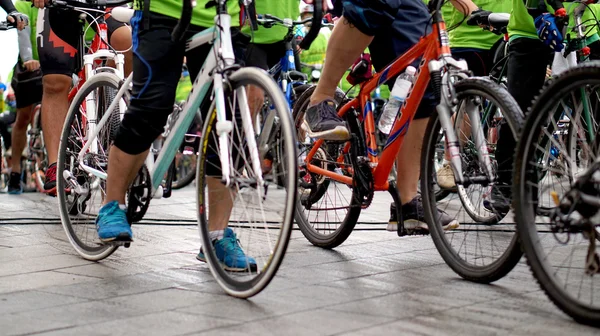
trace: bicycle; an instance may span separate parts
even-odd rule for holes
[[[567,69],[546,84],[532,106],[525,125],[528,130],[518,141],[513,185],[514,205],[517,228],[528,264],[539,285],[549,298],[564,312],[580,323],[600,327],[600,294],[593,289],[598,287],[596,276],[600,271],[600,256],[596,247],[600,238],[597,212],[600,208],[599,152],[600,146],[599,140],[600,72],[600,63],[595,61],[588,62],[589,53],[580,14],[588,7],[583,1],[574,11],[576,38],[572,40],[568,38],[564,55],[567,60]]]
[[[0,191],[5,191],[8,185],[9,175],[7,168],[9,165],[5,157],[4,149],[4,145],[2,137],[0,137]],[[16,26],[6,20],[5,22],[0,22],[0,31],[7,31],[11,29],[16,29]]]
[[[274,276],[284,256],[291,232],[296,194],[297,172],[295,162],[296,144],[287,103],[274,81],[264,71],[253,68],[240,68],[235,62],[230,31],[230,17],[227,11],[226,0],[214,1],[216,9],[215,25],[195,35],[187,41],[187,50],[209,43],[214,44],[195,82],[183,111],[169,122],[169,132],[156,159],[150,153],[130,188],[127,199],[127,213],[130,223],[142,219],[152,197],[160,191],[163,178],[171,165],[175,154],[199,108],[207,114],[204,120],[196,173],[198,221],[202,247],[208,265],[217,282],[229,295],[245,298],[255,295],[267,286]],[[98,185],[102,189],[108,174],[102,165],[106,160],[106,143],[100,135],[116,110],[117,103],[126,98],[132,76],[123,81],[113,72],[97,73],[83,85],[69,109],[67,120],[62,134],[58,170],[65,179],[58,179],[59,191],[67,187],[92,201],[102,201],[102,194],[88,195],[91,185]],[[226,271],[215,254],[209,235],[209,211],[217,202],[229,202],[234,209],[229,215],[229,228],[236,230],[236,235],[247,253],[257,259],[256,269],[249,266],[237,273]],[[101,244],[91,221],[82,215],[70,216],[61,195],[61,218],[70,241],[80,255],[89,260],[101,260],[113,253],[121,244],[127,247],[129,243]],[[79,106],[85,102],[88,94],[106,86],[114,88],[117,92],[95,128],[81,128]],[[266,119],[256,129],[246,101],[246,88],[250,84],[262,89],[272,106]],[[191,18],[192,1],[184,1],[182,17],[173,33],[172,39],[180,40]],[[268,153],[276,162],[272,169],[263,171],[262,160]],[[81,234],[76,232],[77,224],[89,225],[87,231]],[[216,189],[227,193],[221,200],[219,193],[210,193]],[[96,111],[88,109],[85,113],[94,115]],[[88,216],[94,216],[88,207]],[[280,172],[276,167],[284,167]]]
[[[446,262],[463,277],[483,282],[488,281],[498,272],[505,271],[506,265],[516,263],[520,256],[516,235],[503,238],[508,241],[493,264],[481,266],[462,259],[449,245],[439,219],[435,196],[435,165],[433,157],[438,148],[440,130],[442,126],[452,155],[451,162],[457,185],[465,187],[493,185],[496,177],[480,122],[479,109],[484,102],[497,106],[505,116],[513,134],[518,132],[522,116],[517,105],[504,88],[488,79],[482,78],[470,78],[466,63],[452,58],[449,48],[445,24],[439,10],[444,1],[437,0],[429,2],[433,25],[431,32],[380,72],[361,84],[358,97],[340,106],[337,114],[346,120],[353,138],[346,142],[316,141],[303,161],[301,168],[306,170],[314,181],[323,180],[329,181],[327,191],[317,195],[318,185],[307,186],[316,197],[308,197],[308,201],[298,203],[297,223],[305,237],[314,245],[326,248],[333,248],[344,242],[352,231],[362,210],[370,205],[375,191],[388,191],[394,200],[398,218],[402,218],[399,212],[401,203],[394,181],[389,181],[388,177],[403,141],[405,134],[430,81],[438,101],[437,114],[431,116],[423,144],[421,179],[424,209],[431,236]],[[373,114],[369,107],[370,93],[387,80],[394,77],[422,55],[415,82],[395,122],[382,152],[378,153]],[[461,159],[465,155],[450,117],[454,113],[468,114],[473,123],[469,125],[476,151],[471,153],[477,159],[470,161],[478,166],[466,166]],[[399,220],[397,235],[402,236],[410,234]],[[457,228],[451,232],[469,233],[468,229]]]

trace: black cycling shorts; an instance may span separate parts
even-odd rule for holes
[[[379,72],[417,43],[421,37],[430,32],[430,16],[427,8],[422,0],[342,0],[344,21],[337,24],[351,24],[365,34],[375,37],[369,47],[374,68]],[[415,115],[415,119],[427,118],[435,112],[436,102],[432,89],[428,87]],[[390,78],[386,83],[390,89],[394,86],[395,78]],[[413,65],[417,67],[420,60],[416,60]]]
[[[488,76],[494,64],[493,61],[494,55],[491,50],[480,49],[472,48],[452,48],[451,51],[454,58],[458,60],[462,59],[466,61],[469,69],[476,76]]]
[[[51,74],[61,74],[69,76],[78,71],[77,67],[79,63],[77,55],[81,38],[82,23],[79,17],[81,13],[74,11],[68,11],[48,8],[39,11],[39,15],[37,21],[37,45],[41,68],[44,75]],[[108,29],[108,36],[109,42],[113,32],[126,25],[113,18],[107,13],[104,18]],[[90,23],[92,29],[96,29],[95,25]],[[88,15],[88,22],[93,21]]]
[[[250,43],[246,49],[245,58],[245,64],[248,66],[258,67],[267,71],[280,62],[281,58],[285,56],[286,51],[285,42],[277,42],[270,44],[260,44]]]
[[[186,58],[191,80],[194,82],[213,44],[208,44],[195,48],[188,52],[185,51],[185,39],[181,42],[173,42],[171,38],[172,31],[177,23],[177,19],[150,12],[148,21],[149,27],[144,26],[145,19],[142,11],[137,11],[131,21],[132,28],[133,54],[133,85],[131,98],[127,113],[125,114],[115,140],[115,145],[124,152],[133,155],[139,154],[147,150],[155,139],[163,132],[168,116],[172,113],[176,94],[176,88],[181,74],[184,55]],[[236,60],[243,60],[246,45],[249,41],[248,37],[235,28],[231,32]],[[186,39],[203,30],[204,28],[191,25],[184,35]],[[201,106],[201,111],[204,119],[209,106]]]
[[[43,92],[41,70],[29,72],[18,63],[17,64],[14,69],[11,83],[15,96],[17,109],[24,108],[41,102]]]

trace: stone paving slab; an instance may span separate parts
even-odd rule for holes
[[[399,237],[383,230],[383,225],[369,227],[381,230],[356,230],[345,243],[334,250],[324,250],[311,246],[298,230],[293,232],[287,255],[276,277],[264,292],[248,300],[241,300],[226,296],[213,279],[207,267],[194,258],[200,242],[195,224],[195,207],[192,187],[176,193],[172,199],[153,201],[148,218],[174,220],[164,225],[135,225],[136,242],[128,249],[120,249],[107,259],[97,263],[85,261],[75,254],[59,225],[55,199],[35,194],[25,194],[18,197],[0,194],[0,335],[312,335],[600,335],[600,330],[578,325],[556,308],[543,294],[523,261],[506,277],[492,285],[479,285],[462,280],[445,265],[429,237]],[[388,198],[375,198],[373,207],[361,221],[379,223],[386,222]]]

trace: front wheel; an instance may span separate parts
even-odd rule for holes
[[[227,137],[230,149],[225,160],[230,161],[230,187],[222,182],[221,162],[217,129],[217,112],[213,104],[206,117],[201,139],[197,165],[197,201],[202,251],[198,258],[207,262],[213,275],[221,287],[229,294],[236,297],[247,298],[257,294],[269,284],[283,259],[292,229],[296,198],[297,175],[296,158],[296,142],[287,102],[273,80],[261,70],[249,67],[240,69],[228,77],[228,82],[222,94],[228,120],[232,121],[232,129]],[[241,116],[243,104],[247,104],[246,93],[249,85],[262,89],[265,101],[270,102],[269,118],[256,122],[258,115],[252,115],[252,126],[256,128],[249,133],[249,129],[244,127]],[[228,247],[239,246],[235,253],[228,254],[222,250],[225,243]],[[249,146],[249,138],[256,138],[257,147]],[[257,156],[262,172],[255,169]]]
[[[439,151],[439,135],[442,127],[437,113],[430,119],[424,142],[422,157],[421,185],[425,215],[433,241],[445,262],[458,274],[468,280],[483,283],[490,283],[503,277],[516,265],[522,254],[520,250],[514,224],[500,221],[506,215],[485,209],[484,201],[489,199],[492,194],[497,192],[493,183],[473,183],[467,186],[458,185],[457,192],[437,202],[435,186],[436,176],[435,158]],[[501,127],[509,127],[514,138],[522,125],[522,116],[519,107],[506,90],[489,80],[481,78],[468,78],[455,84],[456,95],[458,102],[452,111],[456,120],[455,129],[460,144],[459,151],[462,163],[463,177],[469,179],[485,176],[473,139],[475,134],[483,134],[482,129],[489,129],[487,113],[503,114],[505,122]],[[491,166],[497,170],[498,164],[495,159],[495,141],[490,141],[493,137],[486,137],[486,145],[491,161]],[[465,104],[470,106],[472,115],[480,114],[483,125],[472,125],[464,114]],[[449,219],[455,219],[460,223],[460,227],[449,230],[444,224]]]
[[[586,63],[561,74],[546,87],[533,105],[525,127],[527,131],[518,143],[514,177],[515,213],[518,230],[527,261],[534,276],[546,295],[564,312],[580,323],[600,327],[600,263],[599,259],[600,229],[598,218],[598,207],[591,204],[583,206],[578,202],[570,206],[565,202],[582,190],[600,195],[600,184],[592,178],[586,181],[581,188],[574,186],[576,181],[594,167],[600,153],[599,127],[600,115],[600,68],[597,63]]]
[[[79,90],[70,105],[62,131],[57,164],[57,193],[62,224],[68,238],[74,248],[84,259],[97,261],[106,258],[114,252],[117,247],[102,244],[96,232],[95,219],[106,195],[105,186],[105,181],[85,171],[79,163],[78,156],[82,148],[89,139],[89,128],[90,116],[94,111],[98,121],[105,113],[115,95],[104,94],[111,91],[118,91],[120,84],[120,79],[116,75],[109,73],[99,73],[90,78]],[[94,140],[96,149],[85,154],[84,161],[87,165],[102,172],[106,172],[108,160],[108,150],[114,139],[112,130],[117,126],[109,120],[100,131],[99,135]],[[116,119],[119,112],[115,109]],[[93,100],[95,104],[88,103]],[[127,96],[123,98],[127,102]],[[68,183],[65,178],[69,179]]]

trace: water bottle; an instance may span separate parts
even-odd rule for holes
[[[397,115],[405,100],[412,85],[416,71],[414,67],[410,66],[406,68],[405,72],[398,77],[395,82],[388,101],[384,107],[384,110],[379,120],[378,125],[379,130],[386,135],[390,133],[392,127]]]

